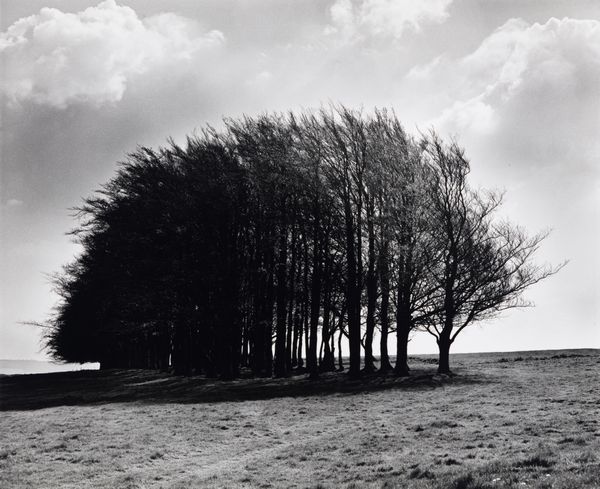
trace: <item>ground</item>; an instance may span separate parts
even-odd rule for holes
[[[228,384],[197,378],[177,378],[141,371],[61,373],[0,378],[0,433],[0,487],[5,488],[229,488],[261,487],[336,488],[444,488],[465,489],[488,488],[600,488],[600,349],[494,354],[452,355],[455,377],[436,376],[433,357],[411,358],[412,376],[407,381],[389,377],[369,382],[347,380],[343,374],[331,374],[316,384],[299,377],[283,380],[244,380]]]

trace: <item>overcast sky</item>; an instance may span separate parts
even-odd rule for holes
[[[331,100],[355,107],[392,106],[410,133],[434,127],[443,135],[456,137],[471,159],[473,182],[479,186],[506,189],[504,215],[533,232],[554,229],[538,254],[538,261],[554,263],[570,260],[566,268],[526,294],[537,307],[508,313],[499,319],[463,332],[453,351],[491,351],[557,348],[600,347],[600,215],[600,2],[593,0],[210,0],[37,1],[0,0],[1,112],[1,277],[0,358],[43,359],[38,330],[20,321],[43,321],[56,301],[47,276],[75,257],[77,248],[65,233],[75,225],[70,210],[113,174],[117,162],[138,145],[161,146],[170,135],[177,140],[208,123],[217,124],[222,117],[266,111],[316,107]],[[423,334],[410,345],[413,352],[436,352],[434,340]]]

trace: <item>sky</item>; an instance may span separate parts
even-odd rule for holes
[[[526,295],[536,307],[507,312],[497,319],[465,329],[452,348],[457,352],[600,347],[600,1],[584,0],[177,0],[38,1],[0,0],[0,119],[0,359],[45,359],[40,341],[41,329],[22,323],[47,319],[57,299],[48,277],[74,258],[80,249],[67,234],[77,223],[71,210],[112,176],[118,163],[139,145],[158,147],[171,137],[178,141],[209,123],[218,127],[222,118],[272,111],[311,109],[332,101],[368,111],[374,107],[392,107],[408,131],[416,135],[433,127],[443,137],[457,139],[471,162],[473,186],[505,190],[502,216],[534,233],[552,229],[535,258],[541,263],[557,264],[569,260],[563,271],[532,288]],[[436,352],[434,338],[421,333],[410,344],[411,353]]]

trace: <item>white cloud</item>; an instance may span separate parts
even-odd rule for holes
[[[430,83],[444,88],[449,100],[453,100],[433,122],[445,131],[463,133],[495,133],[496,138],[522,154],[537,152],[534,156],[539,157],[540,153],[550,153],[555,157],[558,145],[563,156],[577,146],[577,153],[598,154],[600,146],[597,135],[600,131],[600,22],[594,20],[552,19],[543,24],[530,24],[520,19],[511,19],[485,39],[475,51],[458,60],[438,59],[427,65],[413,68],[407,78],[417,84]]]
[[[330,9],[331,23],[326,29],[326,33],[339,35],[345,41],[360,39],[369,36],[399,38],[408,30],[419,32],[424,24],[433,23],[442,23],[449,17],[448,9],[453,0],[361,0],[353,2],[352,0],[336,0]]]
[[[467,130],[477,134],[488,134],[492,133],[497,125],[497,118],[493,107],[489,104],[485,102],[485,94],[465,101],[457,101],[448,108],[444,110],[432,125],[435,127],[451,127],[454,131],[463,132]]]
[[[571,262],[560,274],[535,288],[528,296],[538,303],[538,308],[507,318],[503,323],[515,331],[533,331],[537,323],[548,331],[548,337],[561,338],[560,328],[567,328],[571,336],[562,336],[561,341],[569,341],[571,337],[589,338],[597,316],[598,278],[591,271],[600,270],[597,250],[600,245],[599,211],[600,207],[600,73],[600,20],[551,19],[542,23],[530,23],[520,19],[509,20],[485,38],[476,49],[461,57],[453,58],[446,54],[430,63],[413,68],[403,81],[403,88],[420,104],[429,103],[428,121],[444,136],[455,135],[472,162],[472,183],[486,187],[498,187],[507,189],[505,204],[499,212],[534,232],[549,226],[554,231],[541,248],[537,260],[558,263],[568,258]]]
[[[3,90],[12,103],[27,100],[62,108],[72,102],[86,102],[99,105],[120,101],[131,78],[157,68],[165,68],[170,63],[184,63],[198,53],[222,44],[225,36],[219,31],[203,32],[196,22],[171,13],[164,13],[141,19],[132,8],[119,5],[113,0],[106,1],[77,13],[66,13],[54,8],[43,8],[39,14],[20,19],[0,35],[0,54],[5,67]]]
[[[409,71],[406,76],[408,79],[417,80],[427,80],[441,63],[443,59],[441,55],[436,57],[431,61],[423,65],[419,65],[412,67]]]
[[[339,33],[345,36],[350,36],[354,33],[355,27],[355,17],[354,8],[351,0],[337,0],[330,9],[330,14],[332,22],[332,25],[327,26],[326,31],[328,33]]]
[[[18,199],[13,199],[9,199],[6,203],[6,206],[9,207],[17,207],[23,205],[23,201]]]

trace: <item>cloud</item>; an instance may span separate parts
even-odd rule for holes
[[[443,61],[443,57],[441,55],[436,57],[431,61],[423,65],[418,65],[411,68],[407,74],[406,77],[411,80],[416,80],[416,81],[429,79],[441,63]]]
[[[552,19],[542,23],[530,23],[520,19],[511,19],[492,32],[472,51],[460,58],[443,55],[427,64],[414,67],[403,80],[403,86],[418,102],[431,98],[428,125],[433,125],[442,135],[455,135],[472,162],[472,180],[477,186],[506,188],[507,192],[501,214],[535,232],[547,226],[554,230],[541,249],[537,260],[558,263],[568,258],[571,262],[558,276],[535,288],[529,295],[541,307],[504,322],[515,330],[528,332],[529,325],[540,324],[558,339],[562,333],[559,329],[567,328],[574,336],[589,337],[598,316],[598,277],[590,273],[600,269],[597,250],[600,245],[600,170],[598,163],[600,154],[600,20]]]
[[[445,109],[439,117],[434,121],[433,126],[446,128],[451,127],[454,131],[463,132],[467,129],[479,134],[489,134],[493,132],[498,123],[494,108],[490,104],[485,101],[485,93],[481,95],[465,101],[456,101],[449,108]]]
[[[14,199],[10,199],[6,202],[6,206],[9,207],[18,207],[23,205],[23,201],[18,199],[16,199],[12,198]]]
[[[600,22],[595,20],[552,19],[543,24],[530,24],[520,19],[511,19],[486,38],[475,51],[459,59],[439,58],[426,65],[413,68],[406,77],[416,85],[443,86],[451,102],[432,123],[447,132],[471,135],[489,134],[515,155],[528,156],[533,160],[555,161],[558,156],[566,158],[575,151],[583,162],[590,162],[592,156],[600,156],[600,142],[597,136],[600,132]]]
[[[557,280],[546,286],[546,297],[561,295],[565,304],[578,304],[568,311],[580,319],[568,318],[562,307],[554,309],[549,304],[548,323],[557,322],[557,316],[573,323],[589,321],[596,304],[593,299],[581,299],[582,295],[597,287],[595,279],[589,275],[589,270],[597,270],[599,264],[597,251],[600,241],[598,214],[600,207],[600,138],[600,22],[594,20],[551,19],[544,23],[529,23],[519,19],[509,20],[483,40],[475,50],[459,58],[442,57],[410,71],[404,80],[417,100],[422,100],[428,95],[437,99],[437,105],[429,122],[442,134],[456,136],[472,161],[474,183],[485,186],[507,188],[506,200],[501,212],[533,231],[549,226],[555,230],[543,247],[543,257],[557,263],[567,258],[572,260]]]
[[[336,0],[330,9],[331,22],[326,29],[327,34],[340,36],[345,41],[357,40],[366,37],[386,37],[398,39],[408,30],[419,32],[424,24],[433,23],[443,23],[448,17],[448,9],[453,0],[361,0],[357,1],[347,0]]]
[[[165,69],[171,64],[190,62],[197,54],[224,44],[224,35],[218,31],[203,32],[198,23],[171,13],[163,13],[141,19],[132,8],[118,5],[114,0],[106,1],[77,13],[66,13],[54,8],[42,8],[38,14],[20,19],[0,35],[0,55],[5,68],[3,91],[11,103],[27,101],[63,108],[73,102],[84,102],[99,106],[121,100],[131,79],[154,69]]]

